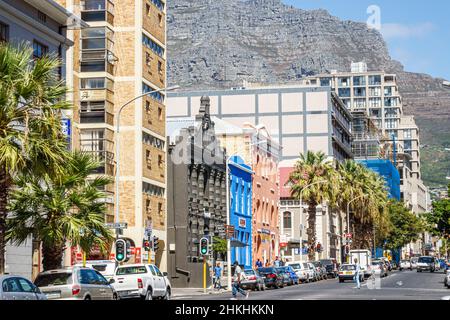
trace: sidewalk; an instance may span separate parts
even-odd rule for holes
[[[205,295],[203,288],[172,288],[172,297],[181,297],[196,296]],[[227,292],[226,289],[216,290],[211,290],[211,288],[207,288],[206,291],[206,295],[213,294],[219,294]]]

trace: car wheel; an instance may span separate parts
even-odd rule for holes
[[[261,286],[261,290],[264,291],[265,289],[265,284],[262,284]]]
[[[343,279],[339,279],[339,283],[343,283],[345,281]]]
[[[153,300],[152,292],[151,289],[148,289],[146,294],[144,298],[144,300]]]
[[[171,289],[168,287],[167,286],[166,293],[163,298],[163,300],[170,300],[171,296]]]
[[[113,300],[119,300],[118,296],[115,292],[113,295]]]
[[[87,301],[92,300],[90,296],[89,295],[85,297],[84,300]]]

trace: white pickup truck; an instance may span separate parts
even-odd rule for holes
[[[159,270],[156,265],[150,264],[131,264],[127,265],[119,266],[116,270],[113,278],[112,285],[116,291],[119,299],[134,298],[140,298],[146,300],[151,300],[155,298],[159,298],[169,300],[171,295],[171,285],[169,280],[166,275]]]

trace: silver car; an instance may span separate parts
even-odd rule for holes
[[[34,282],[37,287],[46,295],[49,300],[113,300],[117,299],[117,294],[114,289],[106,279],[97,271],[91,268],[75,267],[65,269],[53,270],[40,273]]]
[[[38,287],[28,280],[20,276],[8,275],[0,276],[0,300],[47,300],[45,294],[42,294]]]

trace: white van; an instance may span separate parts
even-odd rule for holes
[[[114,260],[87,260],[86,263],[86,267],[94,269],[101,273],[108,281],[112,278],[114,277],[115,272],[116,264]],[[75,265],[80,267],[84,265],[81,262]]]
[[[357,259],[361,269],[361,272],[364,273],[365,278],[368,278],[371,274],[371,268],[372,262],[371,253],[369,250],[361,249],[357,249],[355,250],[351,250],[349,251],[350,259],[350,263],[353,264],[355,259]]]

